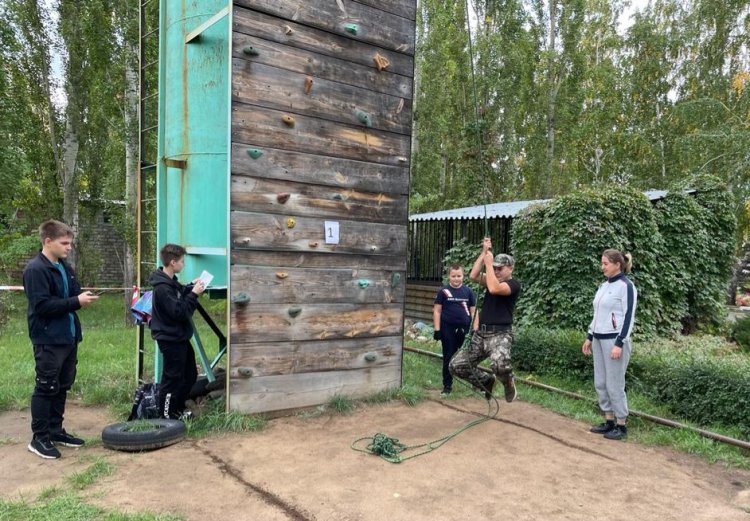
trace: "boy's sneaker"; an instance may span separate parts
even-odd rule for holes
[[[79,448],[85,444],[85,441],[82,439],[68,434],[64,429],[59,433],[49,435],[53,444],[58,445],[75,448]]]
[[[45,459],[57,459],[61,457],[61,454],[48,437],[41,438],[33,437],[27,448],[31,452]]]
[[[451,394],[452,390],[451,388],[446,388],[448,387],[444,388],[440,394],[441,397],[445,397]]]
[[[627,427],[624,425],[616,425],[613,429],[608,432],[604,433],[604,438],[612,440],[622,440],[627,437]]]
[[[612,420],[608,420],[600,424],[590,427],[590,432],[598,434],[605,434],[611,431],[615,428],[615,422]]]

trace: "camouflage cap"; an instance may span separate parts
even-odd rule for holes
[[[494,257],[493,267],[512,266],[514,265],[514,260],[512,256],[508,254],[500,253]]]

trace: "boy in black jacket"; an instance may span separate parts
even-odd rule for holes
[[[31,400],[31,425],[33,436],[27,450],[43,458],[55,459],[61,456],[55,444],[78,448],[84,444],[84,440],[68,434],[62,426],[67,394],[75,381],[78,343],[82,340],[81,326],[75,311],[95,301],[99,298],[90,292],[82,293],[74,271],[64,261],[71,249],[74,236],[73,231],[68,225],[54,220],[49,220],[40,225],[39,231],[42,247],[40,253],[29,262],[23,272],[23,282],[28,304],[27,314],[29,333],[33,346],[36,372],[35,385]]]
[[[183,247],[175,244],[165,244],[160,251],[160,256],[163,266],[149,276],[149,282],[153,287],[152,317],[149,326],[152,338],[156,341],[163,356],[163,371],[159,395],[159,405],[162,416],[166,418],[178,419],[182,415],[189,392],[197,378],[195,354],[189,340],[194,335],[190,318],[198,305],[198,297],[205,289],[200,279],[195,279],[192,284],[185,286],[179,283],[176,276],[184,267],[184,258],[186,251]]]

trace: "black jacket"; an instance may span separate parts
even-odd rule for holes
[[[157,341],[180,342],[189,340],[193,334],[193,330],[190,319],[198,304],[198,297],[192,291],[192,285],[184,286],[178,282],[177,277],[171,278],[160,268],[149,276],[149,283],[153,286],[152,316],[149,326],[152,338]]]
[[[41,252],[28,263],[23,272],[23,283],[28,302],[28,309],[27,314],[29,333],[32,343],[36,345],[43,344],[69,345],[83,340],[80,322],[75,312],[82,307],[77,297],[81,293],[81,289],[73,269],[61,260],[67,275],[69,298],[64,297],[64,283],[60,271]],[[75,336],[71,332],[69,316],[70,312],[74,315]]]

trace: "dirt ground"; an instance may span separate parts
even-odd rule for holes
[[[483,404],[475,399],[442,402],[435,398],[412,408],[401,404],[370,406],[351,415],[320,416],[313,418],[288,417],[272,420],[263,432],[221,436],[197,441],[186,441],[155,452],[133,454],[109,451],[100,445],[77,450],[62,448],[63,459],[46,461],[27,452],[29,411],[0,413],[0,496],[5,499],[34,498],[46,485],[65,485],[62,476],[86,469],[94,457],[103,456],[116,466],[115,472],[81,493],[88,502],[123,512],[143,511],[180,513],[188,520],[330,520],[509,520],[708,521],[750,521],[750,473],[722,468],[669,450],[607,440],[587,432],[588,426],[527,403],[502,404],[498,418],[474,427],[430,454],[396,465],[348,448],[354,439],[381,431],[409,445],[441,437],[476,417],[471,413],[486,412]],[[66,416],[67,429],[86,436],[98,436],[103,426],[113,421],[104,410],[71,405]]]

